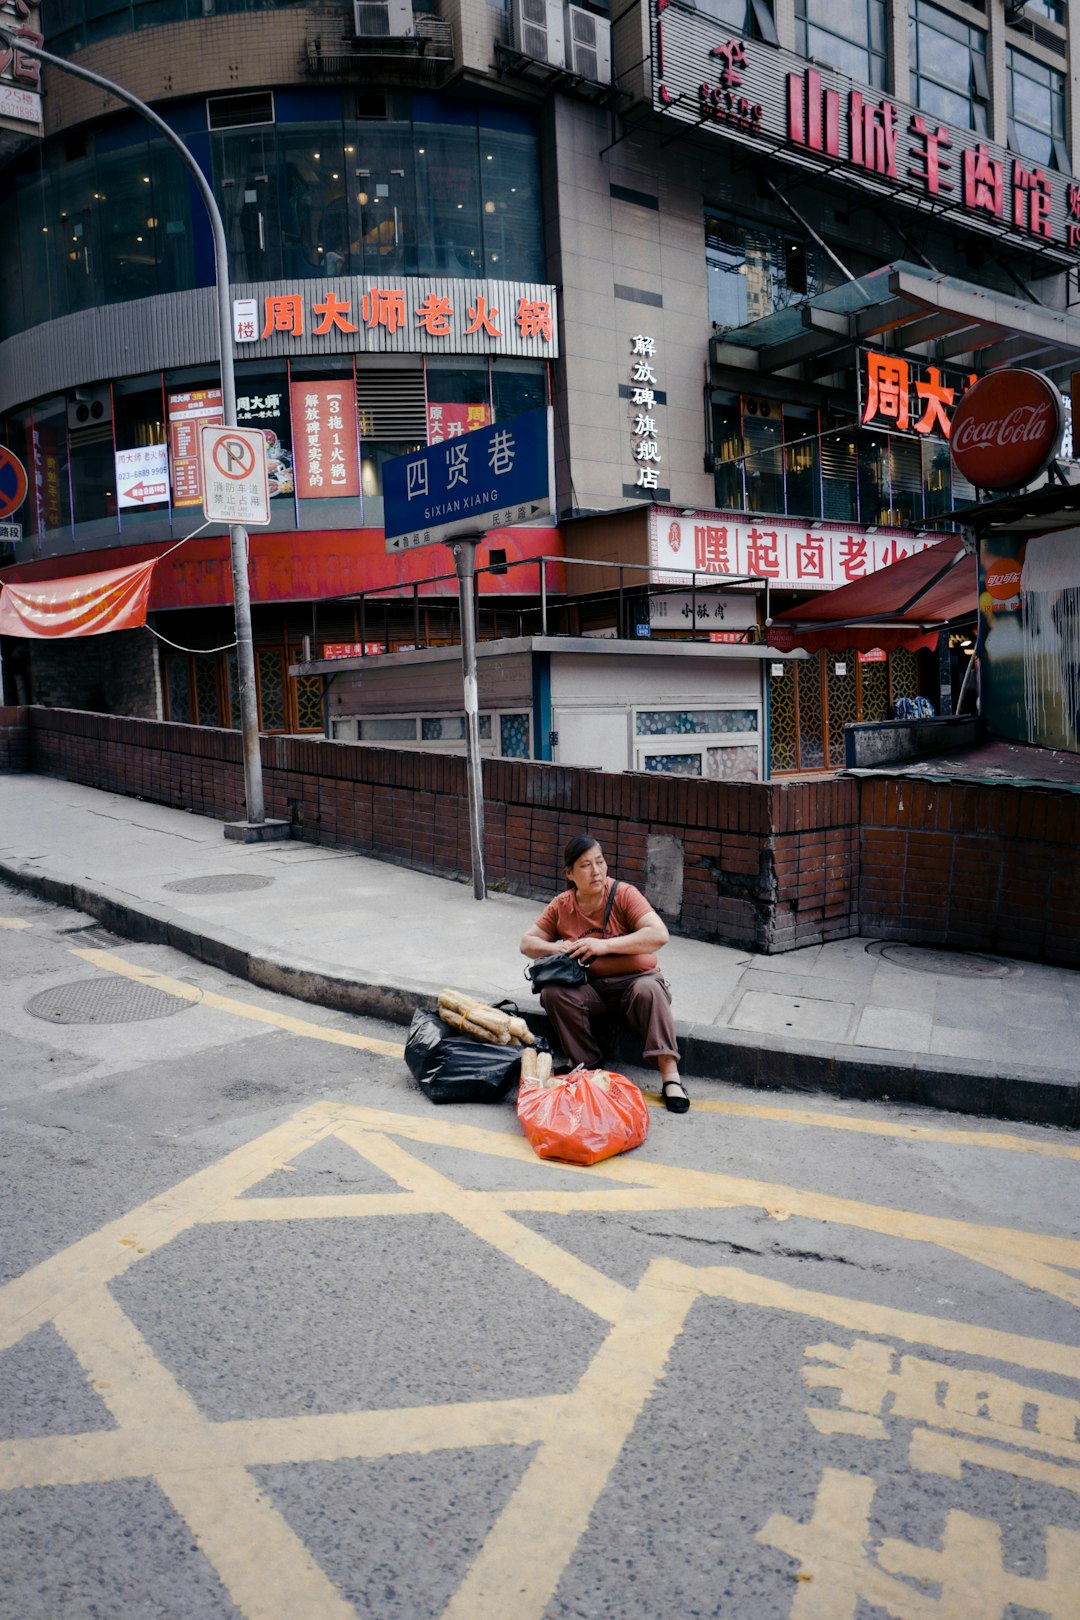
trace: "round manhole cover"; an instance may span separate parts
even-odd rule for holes
[[[118,1024],[171,1016],[190,1007],[193,1003],[150,986],[124,979],[79,980],[40,992],[25,1003],[25,1010],[33,1016],[55,1024]]]
[[[170,882],[163,885],[166,890],[182,893],[203,895],[252,891],[271,886],[275,880],[271,877],[255,874],[218,874]]]
[[[1010,964],[991,957],[916,946],[900,942],[875,944],[872,951],[895,965],[920,973],[970,978],[1001,978],[1019,971]]]

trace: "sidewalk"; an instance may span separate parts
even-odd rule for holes
[[[511,995],[529,1013],[540,1011],[525,979],[516,944],[541,903],[500,894],[478,904],[470,886],[302,842],[249,844],[225,842],[221,822],[33,774],[0,777],[0,877],[85,912],[121,935],[164,943],[262,986],[326,1006],[407,1023],[416,1004],[432,1005],[442,985],[473,991],[490,1001]],[[884,1098],[999,1118],[1080,1127],[1080,975],[1067,969],[855,939],[770,957],[674,937],[661,958],[673,990],[685,1075],[761,1087],[825,1091],[846,1097]]]

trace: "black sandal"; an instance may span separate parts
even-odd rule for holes
[[[690,1101],[689,1096],[685,1094],[685,1088],[681,1079],[671,1079],[661,1082],[661,1095],[665,1108],[669,1111],[676,1114],[682,1114],[688,1111],[690,1107]],[[684,1095],[669,1095],[668,1087],[678,1086]]]

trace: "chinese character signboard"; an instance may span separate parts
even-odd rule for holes
[[[169,395],[168,405],[170,458],[172,467],[173,501],[175,507],[199,506],[202,501],[202,478],[199,451],[198,431],[201,426],[223,423],[220,389],[206,389]]]
[[[757,623],[756,598],[754,593],[722,593],[711,587],[692,591],[674,591],[659,595],[649,595],[649,620],[652,628],[673,631],[710,632],[710,639],[740,641],[745,639],[744,631]]]
[[[387,552],[428,545],[499,526],[526,522],[550,512],[554,488],[552,412],[547,406],[384,463],[383,482],[386,546]]]
[[[1027,245],[1068,264],[1080,256],[1080,185],[968,130],[957,128],[790,52],[736,35],[724,24],[664,0],[653,0],[654,108],[682,122],[770,152],[791,165],[834,173],[877,195],[891,195],[981,231]]]
[[[659,380],[656,370],[658,349],[655,339],[645,334],[635,334],[630,341],[631,362],[629,380],[631,412],[632,453],[637,466],[637,477],[632,488],[653,491],[659,490],[662,455],[659,443],[656,412]]]
[[[115,455],[118,505],[120,509],[144,509],[167,503],[169,496],[168,465],[168,448],[163,444],[131,449],[116,450]]]
[[[291,384],[291,397],[294,432],[296,492],[300,499],[347,497],[357,497],[360,492],[356,397],[352,378],[329,381],[304,381]]]
[[[893,354],[868,350],[860,352],[859,365],[860,425],[920,436],[946,439],[950,437],[952,416],[966,390],[976,382],[976,374],[951,370]]]
[[[405,277],[335,278],[333,284],[316,281],[266,283],[248,287],[233,302],[234,332],[238,345],[256,345],[255,353],[269,355],[300,353],[407,352],[524,356],[555,359],[558,354],[555,287],[539,284],[461,279]]]
[[[429,403],[427,407],[428,423],[428,443],[433,445],[475,430],[489,424],[490,412],[486,404]]]
[[[10,46],[0,44],[0,128],[37,136],[42,133],[41,62],[20,48],[20,40],[39,48],[44,43],[38,13],[40,0],[0,0],[0,26],[12,41]]]
[[[676,583],[685,587],[685,572],[694,569],[710,575],[757,576],[780,588],[803,591],[826,590],[866,576],[946,538],[943,534],[892,529],[872,532],[857,526],[830,522],[811,524],[776,517],[706,511],[686,517],[678,509],[656,506],[649,513],[650,558],[653,583]],[[667,572],[673,569],[683,570],[683,576]]]

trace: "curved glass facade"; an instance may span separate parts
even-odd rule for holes
[[[295,6],[295,0],[52,0],[42,13],[46,46],[62,56],[90,44],[143,29],[205,18],[211,16]]]
[[[537,132],[528,114],[401,91],[387,96],[385,119],[356,117],[357,103],[346,92],[297,90],[266,94],[266,122],[210,131],[205,99],[168,108],[168,118],[210,178],[226,224],[233,282],[347,274],[437,274],[537,281],[544,273]],[[4,172],[3,185],[9,227],[0,237],[0,338],[93,306],[208,285],[213,281],[212,249],[205,210],[180,157],[133,114],[45,143]]]

